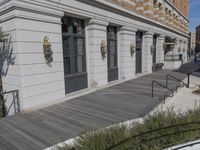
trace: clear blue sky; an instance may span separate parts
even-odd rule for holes
[[[190,2],[190,19],[189,17],[190,23],[190,31],[195,31],[195,29],[199,24],[200,26],[200,0],[189,0]]]

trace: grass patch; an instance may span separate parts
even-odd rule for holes
[[[76,139],[73,148],[67,146],[63,148],[57,148],[60,150],[161,150],[170,146],[179,144],[200,138],[200,107],[196,107],[196,108],[185,113],[176,113],[172,107],[166,111],[156,112],[152,115],[150,115],[145,119],[143,123],[134,123],[130,126],[124,125],[120,125],[109,128],[103,129],[95,132],[91,132],[81,136]]]

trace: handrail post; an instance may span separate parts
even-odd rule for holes
[[[190,74],[188,72],[187,77],[188,75],[187,87],[188,89],[190,85]]]
[[[180,83],[184,84],[182,85],[185,86],[185,83],[179,79],[178,79],[175,77],[169,74],[167,74],[166,81],[167,79],[166,84],[166,86],[168,86],[168,82],[169,78],[170,77],[174,79]]]
[[[167,74],[166,81],[166,87],[168,87],[168,76]]]
[[[16,115],[16,98],[15,100],[16,96],[15,98],[15,92],[13,92],[13,96],[14,106],[14,111]]]
[[[16,94],[17,98],[17,104],[18,112],[20,112],[20,108],[19,97],[19,92],[18,90]]]
[[[152,97],[154,97],[154,83],[157,84],[162,87],[166,89],[167,89],[172,92],[172,98],[174,95],[174,93],[172,89],[168,88],[164,85],[156,81],[152,81]]]
[[[14,109],[13,111],[15,114],[19,112],[20,112],[20,107],[19,96],[19,92],[18,90],[15,90],[11,91],[0,93],[2,96],[6,94],[13,94],[11,95],[13,99],[10,105],[10,106],[7,107],[6,104],[6,100],[3,100],[2,110],[3,116],[4,117],[6,117],[9,113],[12,108]]]
[[[154,90],[154,85],[153,87],[154,82],[152,80],[152,99],[154,96],[154,92],[153,94]]]
[[[199,63],[199,67],[198,71],[200,72],[200,60]]]
[[[3,113],[3,117],[6,117],[6,110],[5,101],[3,101],[2,112]]]

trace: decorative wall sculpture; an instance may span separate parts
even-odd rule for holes
[[[179,54],[181,52],[181,48],[179,46],[178,50]]]
[[[101,53],[103,58],[105,58],[107,53],[107,44],[105,40],[104,39],[101,43]]]
[[[53,60],[53,52],[51,48],[51,43],[50,45],[49,39],[46,35],[44,38],[43,47],[43,51],[45,59],[46,62],[49,67],[51,67],[51,63]]]
[[[150,48],[151,55],[152,54],[153,54],[155,50],[155,48],[153,44]]]
[[[167,44],[163,43],[163,50],[165,50],[167,46],[165,45]]]
[[[130,46],[130,51],[132,57],[134,53],[135,53],[136,49],[134,42],[132,42]]]

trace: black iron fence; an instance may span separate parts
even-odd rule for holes
[[[182,61],[182,55],[180,54],[176,55],[165,55],[164,60],[165,61]]]
[[[169,80],[171,79],[177,81],[179,84],[176,85],[176,91],[177,93],[177,89],[181,86],[184,87],[185,85],[188,89],[190,86],[190,76],[195,72],[200,72],[200,61],[196,61],[198,62],[189,62],[194,65],[188,65],[186,66],[186,70],[190,70],[185,72],[179,71],[186,74],[187,76],[187,83],[185,83],[179,79],[174,76],[170,74],[167,74],[166,77],[166,85],[160,83],[156,81],[152,81],[152,97],[154,97],[154,86],[157,85],[161,87],[170,90],[168,91],[172,91],[172,95],[173,97],[173,93],[174,91],[170,88],[169,87]],[[164,101],[167,96],[166,94],[164,97]]]
[[[2,92],[0,94],[2,98],[1,110],[2,112],[2,117],[5,117],[9,115],[15,114],[19,112],[20,112],[20,106],[19,95],[19,91],[17,90],[12,90],[14,91]]]
[[[152,81],[152,97],[154,97],[154,89],[155,87],[154,86],[156,85],[162,88],[166,89],[170,92],[171,92],[172,95],[170,96],[173,97],[174,95],[174,94],[173,90],[167,87],[167,86],[160,83],[156,81]],[[164,101],[166,97],[167,96],[169,95],[165,95],[164,97]]]
[[[193,70],[192,71],[187,73],[187,86],[189,89],[190,85],[190,76],[195,72],[200,72],[200,61],[195,61],[197,62],[194,61],[193,65],[194,63],[193,68]]]
[[[180,84],[182,85],[180,86],[184,87],[186,84],[182,81],[174,76],[170,74],[167,74],[166,77],[166,87],[170,86],[169,85],[169,82],[170,78],[176,81]],[[176,87],[176,91],[177,93],[177,88],[181,85],[177,85]]]

